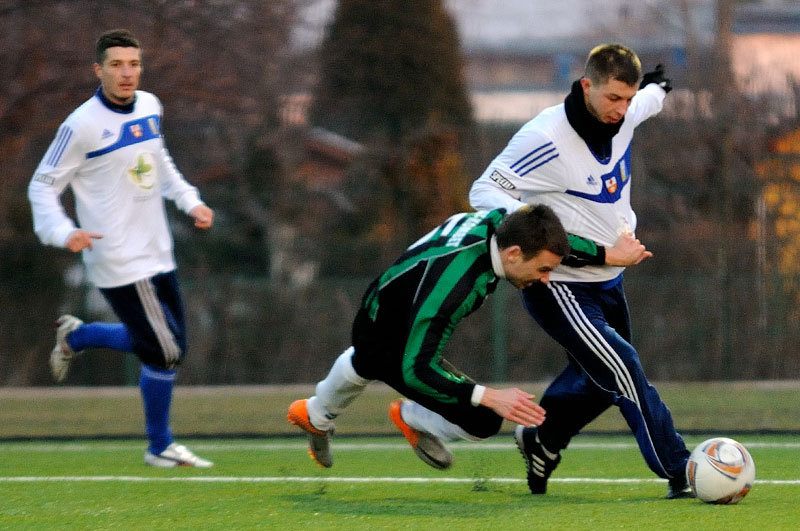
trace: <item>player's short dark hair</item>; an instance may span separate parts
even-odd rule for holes
[[[596,84],[602,84],[611,79],[620,81],[630,86],[637,85],[641,76],[641,62],[634,51],[620,44],[604,44],[596,47],[589,52],[584,70],[584,76]]]
[[[131,47],[139,49],[141,54],[141,45],[134,35],[128,29],[113,29],[105,32],[97,39],[95,49],[97,63],[102,64],[106,57],[106,50],[111,47]]]
[[[570,253],[570,246],[566,232],[558,217],[550,207],[541,204],[535,206],[525,206],[505,217],[496,230],[497,243],[499,248],[507,248],[514,245],[519,245],[526,260],[530,259],[543,250],[547,250],[562,258]]]

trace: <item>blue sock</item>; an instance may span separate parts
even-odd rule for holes
[[[133,351],[132,339],[126,326],[121,323],[92,322],[84,324],[79,327],[67,336],[67,342],[74,351],[80,351],[92,347],[104,347],[129,352]]]
[[[155,455],[161,453],[167,446],[173,442],[169,422],[170,407],[172,392],[176,371],[159,369],[143,364],[141,369],[140,388],[143,402],[147,436],[149,441],[149,452]]]

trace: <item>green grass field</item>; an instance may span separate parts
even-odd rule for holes
[[[797,435],[799,399],[797,383],[767,384],[659,385],[690,448],[709,436],[731,436],[748,446],[756,464],[756,484],[743,502],[735,506],[709,506],[697,500],[665,500],[666,482],[652,475],[615,410],[603,415],[567,449],[545,496],[531,497],[524,482],[524,464],[514,445],[508,425],[496,438],[480,444],[454,443],[455,466],[446,471],[437,471],[420,462],[386,418],[385,409],[394,392],[378,386],[356,401],[338,425],[340,434],[334,439],[335,466],[322,470],[307,457],[304,438],[285,422],[285,409],[291,399],[309,394],[310,387],[178,389],[174,411],[176,438],[216,464],[212,469],[154,469],[143,465],[144,439],[140,436],[141,406],[133,389],[2,389],[0,397],[0,529],[332,529],[589,529],[606,528],[629,529],[800,529],[800,513],[794,506],[800,492],[800,439]]]
[[[271,438],[248,440],[186,440],[197,452],[216,461],[214,469],[156,470],[142,465],[142,441],[71,442],[17,442],[0,445],[0,529],[111,528],[134,529],[303,529],[433,529],[451,527],[462,529],[640,529],[648,525],[660,529],[799,529],[800,518],[794,504],[800,492],[800,445],[794,437],[736,436],[750,449],[757,467],[757,483],[747,497],[737,506],[709,506],[697,500],[663,500],[667,484],[649,473],[630,437],[578,437],[566,454],[545,496],[531,497],[524,482],[522,459],[507,436],[482,444],[454,444],[455,465],[447,471],[436,471],[419,461],[400,436],[360,438],[341,437],[334,439],[335,466],[322,470],[308,458],[302,438]],[[691,446],[701,440],[693,436],[687,439]]]

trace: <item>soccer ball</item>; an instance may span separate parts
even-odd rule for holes
[[[751,456],[744,446],[733,439],[721,437],[715,437],[700,443],[691,453],[686,470],[687,478],[690,485],[697,498],[707,503],[718,504],[735,504],[742,500],[750,490],[755,480],[755,466]]]

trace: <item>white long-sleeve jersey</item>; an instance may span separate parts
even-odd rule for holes
[[[630,166],[631,144],[635,126],[661,111],[666,92],[656,84],[648,84],[634,95],[619,132],[613,137],[611,155],[608,161],[599,161],[584,141],[569,124],[563,103],[546,109],[524,125],[511,139],[506,147],[489,165],[481,176],[473,184],[469,195],[472,208],[483,210],[503,207],[511,212],[526,204],[545,204],[554,209],[568,233],[590,239],[604,246],[613,246],[622,232],[635,232],[637,219],[630,203],[631,177]],[[549,277],[556,281],[603,282],[616,278],[625,268],[606,266],[589,266],[577,268],[560,265]]]
[[[78,221],[82,229],[101,234],[103,239],[93,240],[92,249],[81,251],[89,280],[101,288],[122,286],[157,274],[174,270],[173,243],[166,216],[164,198],[171,199],[185,213],[201,203],[197,189],[189,184],[175,166],[164,144],[160,127],[162,107],[157,97],[145,91],[136,91],[135,103],[130,113],[109,108],[97,94],[77,108],[62,124],[29,184],[28,195],[32,209],[35,233],[44,244],[65,248],[68,236],[77,226],[64,210],[59,198],[67,186],[72,187]]]

